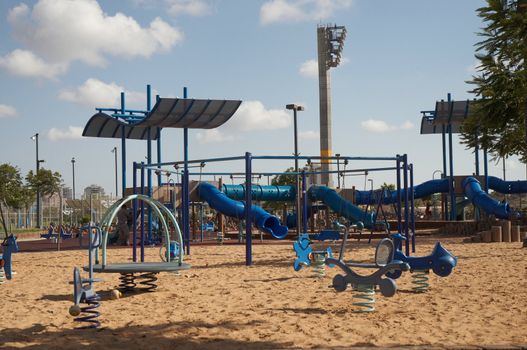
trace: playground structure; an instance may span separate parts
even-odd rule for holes
[[[1,245],[4,251],[0,255],[0,285],[4,283],[6,279],[11,281],[13,272],[12,269],[12,253],[20,251],[17,242],[16,236],[10,233],[3,241]]]
[[[434,110],[421,111],[422,115],[420,134],[442,134],[442,180],[447,180],[448,191],[440,191],[448,194],[449,200],[443,199],[443,208],[444,220],[456,220],[457,212],[456,208],[457,202],[456,197],[466,195],[476,207],[475,219],[479,220],[479,210],[483,210],[488,214],[503,219],[515,219],[520,215],[505,203],[501,204],[488,195],[489,188],[502,194],[516,193],[527,193],[527,181],[506,181],[488,175],[488,154],[487,149],[483,147],[483,175],[480,174],[480,148],[477,140],[483,135],[475,134],[476,141],[474,150],[475,164],[475,171],[473,175],[465,176],[454,176],[454,169],[452,137],[454,133],[460,133],[465,119],[477,113],[470,100],[460,101],[454,101],[448,92],[447,101],[441,100],[436,102]],[[447,153],[447,135],[448,137],[448,156]]]
[[[394,280],[389,277],[385,276],[387,272],[392,271],[400,272],[409,270],[409,265],[405,262],[394,259],[394,244],[392,240],[385,238],[379,241],[376,248],[374,264],[352,262],[354,261],[344,261],[346,246],[348,240],[349,230],[347,226],[337,223],[337,228],[344,233],[342,240],[338,259],[331,257],[327,257],[325,261],[326,265],[335,265],[343,271],[344,275],[340,274],[334,275],[332,285],[336,292],[342,292],[346,290],[348,285],[351,285],[354,292],[353,298],[356,300],[353,304],[355,307],[354,312],[373,312],[375,309],[374,305],[375,301],[375,287],[378,285],[382,295],[386,297],[392,297],[397,292],[397,286]],[[353,268],[376,269],[373,273],[366,275],[356,273]]]
[[[87,328],[96,328],[101,324],[95,319],[100,315],[95,309],[99,307],[99,298],[93,287],[93,283],[100,280],[92,278],[94,273],[120,273],[120,283],[118,290],[121,294],[136,291],[154,292],[157,287],[157,274],[164,272],[173,272],[190,268],[189,264],[183,262],[183,249],[181,232],[174,216],[163,204],[149,197],[142,195],[133,195],[124,198],[113,204],[105,214],[100,225],[95,227],[91,226],[87,227],[89,238],[89,264],[83,268],[89,273],[89,278],[85,280],[80,278],[80,272],[79,268],[74,268],[74,299],[75,303],[70,310],[70,315],[77,316],[82,312],[89,315],[76,318],[75,321],[86,322],[90,324]],[[144,262],[144,230],[141,231],[140,262],[137,262],[136,230],[134,228],[133,239],[133,263],[107,263],[107,248],[109,229],[118,212],[126,203],[131,202],[136,207],[138,201],[147,204],[161,222],[164,234],[164,240],[160,255],[162,262]],[[171,224],[175,235],[175,240],[171,240],[170,235],[171,230],[169,224]],[[83,308],[78,305],[83,301],[89,305]],[[121,295],[114,291],[115,296]],[[137,278],[141,280],[137,285]]]

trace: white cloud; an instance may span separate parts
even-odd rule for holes
[[[226,134],[217,129],[206,129],[208,130],[201,131],[196,134],[196,138],[197,140],[200,144],[215,143],[226,142],[235,140],[234,139],[234,137]]]
[[[53,141],[66,140],[73,140],[80,139],[82,138],[82,134],[83,128],[81,127],[69,126],[68,128],[63,130],[56,128],[52,128],[49,130],[47,135],[49,140]]]
[[[17,39],[27,46],[27,50],[16,50],[2,58],[3,66],[15,74],[49,78],[65,72],[71,62],[79,61],[91,65],[101,66],[107,64],[107,56],[140,57],[149,57],[158,52],[168,50],[183,40],[183,33],[158,17],[153,20],[148,27],[143,27],[133,18],[119,12],[112,16],[105,14],[96,0],[40,0],[31,8],[23,3],[11,9],[8,14],[8,20]],[[23,59],[30,60],[35,69],[24,69]],[[51,67],[51,72],[46,73],[45,66]],[[10,58],[9,64],[4,62]]]
[[[299,132],[299,135],[298,135],[300,139],[319,139],[319,132],[318,132],[310,130],[309,131],[305,131]]]
[[[168,13],[175,17],[181,15],[199,16],[203,16],[211,14],[212,10],[210,5],[207,1],[201,0],[167,0],[169,6]]]
[[[371,119],[361,122],[362,128],[369,132],[378,133],[382,133],[390,131],[401,130],[408,130],[413,128],[414,126],[410,121],[406,121],[402,124],[397,126],[398,125],[390,125],[385,122],[386,121]]]
[[[27,77],[35,77],[49,79],[54,79],[59,75],[64,73],[68,69],[68,64],[64,63],[50,63],[46,62],[32,52],[30,51],[19,49],[17,49],[3,56],[0,56],[0,66],[12,74]]]
[[[59,99],[90,107],[104,107],[120,105],[120,93],[124,91],[126,94],[126,104],[132,104],[142,102],[146,105],[146,93],[131,91],[127,91],[124,87],[117,84],[115,82],[107,83],[94,78],[89,78],[81,85],[72,90],[64,90],[59,93]]]
[[[260,21],[263,25],[278,22],[293,22],[311,20],[323,20],[329,18],[337,11],[349,8],[351,6],[352,0],[269,0],[262,5],[260,11]]]
[[[16,109],[12,106],[3,104],[0,104],[0,119],[5,118],[9,118],[16,117],[17,113]]]
[[[228,123],[225,124],[226,127],[243,131],[256,130],[269,130],[285,128],[289,127],[291,124],[291,114],[281,109],[266,109],[262,102],[258,101],[244,101],[237,111]]]
[[[317,78],[318,76],[318,61],[313,59],[309,60],[308,60],[301,64],[299,71],[300,75],[309,78]]]

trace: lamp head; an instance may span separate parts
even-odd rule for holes
[[[292,104],[287,104],[286,107],[286,109],[290,110],[303,111],[304,111],[304,107],[300,105]]]

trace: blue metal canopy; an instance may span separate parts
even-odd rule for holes
[[[460,133],[465,119],[473,114],[473,108],[468,100],[464,101],[436,101],[435,111],[423,111],[423,116],[421,122],[421,127],[420,134],[429,134],[442,133],[443,125],[446,126],[450,124],[452,128],[452,133]]]
[[[151,129],[151,141],[158,138],[160,128],[181,128],[210,129],[219,127],[229,120],[239,107],[242,101],[237,100],[180,99],[175,98],[160,98],[152,110],[143,117],[138,119],[136,114],[117,113],[107,114],[100,111],[90,118],[83,131],[83,136],[109,138],[121,138],[123,127],[126,139],[148,140],[148,130]]]

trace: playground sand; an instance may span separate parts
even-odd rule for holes
[[[430,274],[431,289],[425,294],[414,294],[411,289],[411,279],[408,273],[398,280],[398,292],[392,299],[376,294],[376,312],[371,314],[352,313],[352,291],[337,294],[329,285],[337,270],[328,268],[326,278],[316,278],[310,268],[295,272],[292,267],[293,259],[292,243],[254,246],[254,267],[244,266],[245,247],[232,245],[192,246],[192,255],[187,259],[194,267],[177,275],[165,273],[159,275],[159,287],[156,292],[133,294],[117,300],[108,300],[108,291],[118,284],[118,275],[98,275],[106,280],[95,285],[103,295],[100,320],[103,326],[101,330],[74,330],[75,325],[68,313],[72,291],[72,268],[87,262],[87,251],[78,251],[18,253],[12,256],[17,273],[12,281],[0,286],[0,348],[101,349],[229,349],[339,347],[387,347],[399,345],[421,345],[425,348],[442,347],[518,344],[527,344],[527,249],[522,249],[520,243],[462,244],[459,238],[442,238],[444,245],[460,259],[451,276],[443,278]],[[354,244],[353,259],[373,258],[373,246]],[[130,249],[112,249],[109,253],[109,262],[125,262],[130,256]],[[426,255],[431,252],[435,239],[419,240],[417,255]],[[149,248],[147,252],[148,260],[157,261],[159,248]]]

